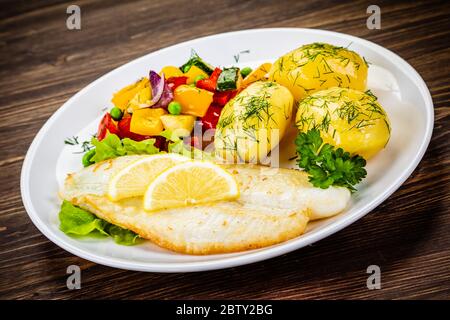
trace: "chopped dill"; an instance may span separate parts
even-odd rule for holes
[[[263,115],[265,114],[267,116],[266,121],[268,123],[272,116],[270,112],[270,104],[266,96],[251,96],[245,103],[245,111],[241,114],[239,118],[245,122],[252,118],[256,118],[260,121],[263,121],[264,119]]]
[[[391,127],[385,118],[383,119],[385,123],[388,130],[390,136],[391,131]]]
[[[334,77],[334,78],[338,84],[339,87],[341,87],[343,82],[341,77],[337,75],[335,76]]]
[[[361,112],[360,107],[355,103],[351,101],[345,101],[342,106],[341,106],[334,111],[338,114],[339,118],[347,120],[348,125],[349,124],[359,116]]]
[[[329,112],[328,109],[321,123],[317,127],[317,129],[327,132],[328,132],[330,124],[331,124],[331,117]]]
[[[93,147],[93,146],[90,141],[84,141],[81,146],[82,148],[82,152],[86,152],[92,149]]]
[[[365,91],[365,94],[369,96],[374,101],[378,100],[378,98],[374,95],[370,89],[369,89]]]
[[[369,67],[369,64],[372,64],[366,60],[364,56],[363,55],[363,60],[367,67]]]
[[[334,72],[325,59],[326,58],[322,58],[322,60],[321,60],[324,64],[325,73],[326,72]]]
[[[297,86],[301,87],[306,93],[307,94],[311,91],[315,90],[315,88],[307,88],[299,84]]]
[[[321,74],[319,69],[320,68],[316,67],[317,74],[312,77],[315,78],[320,78]]]
[[[223,117],[220,117],[218,123],[217,122],[217,127],[222,128],[228,127],[229,125],[233,123],[234,119],[234,115],[232,112],[231,114]]]
[[[91,142],[87,140],[88,141],[83,141],[81,144],[81,151],[74,152],[72,153],[77,154],[86,153],[88,151],[89,151],[95,147],[91,144]]]
[[[78,137],[76,136],[74,136],[70,138],[66,138],[64,141],[65,144],[70,145],[77,145],[79,144]]]
[[[242,54],[246,54],[250,53],[250,50],[248,49],[246,50],[240,51],[240,52],[234,55],[233,56],[236,63],[238,63],[240,59],[240,55]]]
[[[297,120],[295,124],[300,130],[304,130],[306,128],[310,129],[309,125],[314,123],[314,117],[312,114],[308,115],[305,114],[305,112],[301,113],[299,113],[300,115],[300,117],[298,121]]]

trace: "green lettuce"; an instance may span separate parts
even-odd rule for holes
[[[84,166],[91,164],[114,158],[121,156],[128,155],[153,154],[158,153],[159,149],[154,146],[156,139],[148,139],[141,141],[135,141],[125,137],[122,141],[116,134],[108,134],[104,139],[100,141],[96,138],[92,138],[91,143],[95,148],[89,151],[91,153],[87,162],[83,161]]]
[[[93,214],[72,204],[64,199],[59,214],[60,226],[60,230],[71,236],[111,236],[115,242],[122,245],[135,245],[140,239],[138,235],[130,230],[119,227],[97,217]]]

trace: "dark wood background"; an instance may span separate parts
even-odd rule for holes
[[[450,8],[448,3],[435,1],[375,1],[381,8],[381,30],[366,29],[366,10],[371,1],[198,1],[73,1],[81,7],[82,28],[79,32],[66,30],[66,7],[73,2],[1,0],[0,21],[0,248],[0,298],[11,299],[124,298],[145,299],[232,299],[385,299],[450,299],[450,216],[449,145]],[[262,27],[309,27],[344,32],[373,41],[392,50],[408,61],[424,78],[433,96],[436,120],[432,141],[420,165],[402,187],[374,211],[344,230],[309,247],[263,262],[225,270],[186,274],[162,274],[133,272],[105,267],[76,257],[54,245],[35,228],[23,208],[19,186],[19,177],[24,156],[34,136],[49,117],[71,96],[101,75],[137,57],[179,42],[207,35],[235,30]],[[82,290],[66,289],[66,267],[72,264],[80,265],[82,270]],[[371,263],[381,266],[382,290],[366,289],[366,269]]]

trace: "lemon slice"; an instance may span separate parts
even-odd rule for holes
[[[144,197],[144,210],[155,210],[173,208],[218,201],[236,199],[239,195],[238,185],[232,175],[217,165],[210,162],[202,161],[189,161],[174,166],[168,169],[152,181],[147,190]]]
[[[166,154],[160,154],[150,155],[133,162],[116,173],[110,180],[108,186],[108,196],[111,200],[115,201],[129,197],[142,196],[153,179],[157,177],[163,171],[177,164],[190,160],[189,158],[173,153],[168,153]]]

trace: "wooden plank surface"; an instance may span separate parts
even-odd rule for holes
[[[352,299],[356,298],[395,299],[448,299],[450,295],[450,171],[449,150],[450,7],[445,1],[376,1],[381,8],[381,30],[368,30],[366,25],[368,1],[173,1],[105,1],[93,0],[77,1],[82,13],[82,30],[69,32],[66,27],[66,9],[70,2],[60,1],[19,1],[7,0],[0,3],[0,109],[2,116],[0,126],[0,298],[13,299],[121,298],[152,299],[240,298],[245,299]],[[221,32],[262,27],[309,27],[344,32],[373,41],[397,53],[409,62],[423,77],[431,91],[435,108],[435,127],[431,143],[420,165],[400,189],[370,214],[337,234],[306,248],[263,262],[225,270],[186,274],[161,274],[124,271],[95,264],[72,255],[53,244],[36,229],[28,217],[21,202],[19,180],[21,167],[27,148],[42,125],[68,98],[101,75],[137,57],[179,42]],[[82,290],[66,289],[66,267],[72,264],[80,265],[82,270]],[[371,263],[381,266],[382,290],[366,289],[366,269]]]

